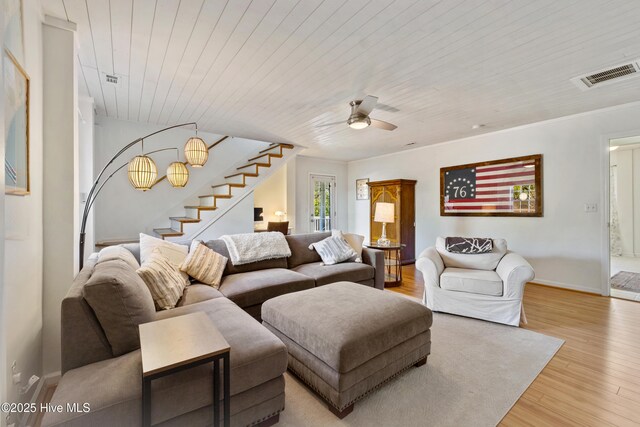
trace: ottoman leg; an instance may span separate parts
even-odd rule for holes
[[[419,361],[414,364],[414,367],[419,367],[425,365],[427,361],[427,357],[423,357],[425,358],[419,360]]]
[[[338,417],[340,419],[342,419],[352,412],[354,408],[354,404],[352,404],[341,411],[340,411],[334,407],[330,404],[328,404],[328,407],[332,413]]]

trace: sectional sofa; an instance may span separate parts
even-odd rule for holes
[[[365,248],[363,252],[363,263],[345,263],[329,266],[323,265],[316,252],[307,248],[310,244],[328,237],[330,233],[286,236],[293,256],[238,266],[227,263],[219,291],[205,284],[194,283],[187,287],[176,308],[156,313],[150,292],[131,265],[121,258],[101,261],[95,253],[76,278],[62,304],[62,377],[52,399],[52,404],[89,403],[92,411],[85,413],[46,413],[42,426],[139,426],[141,422],[141,363],[138,333],[138,324],[199,311],[207,314],[231,346],[231,425],[243,426],[254,425],[266,426],[277,422],[279,413],[284,409],[284,373],[287,368],[287,351],[283,343],[258,322],[262,303],[277,296],[340,281],[350,281],[380,289],[384,289],[384,261],[382,252]],[[191,425],[210,425],[212,421],[212,368],[204,365],[154,381],[152,388],[152,424],[166,426]],[[210,248],[228,257],[226,246],[220,239],[206,242]],[[139,261],[139,244],[124,245]]]

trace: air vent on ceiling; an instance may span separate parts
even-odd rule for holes
[[[582,90],[586,90],[594,87],[623,81],[640,75],[640,61],[636,60],[637,61],[628,62],[624,64],[620,64],[613,67],[573,78],[571,81]]]
[[[106,82],[109,83],[118,85],[118,76],[106,74],[105,77]]]

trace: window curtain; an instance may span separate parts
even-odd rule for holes
[[[611,166],[610,169],[610,255],[618,257],[622,255],[622,249],[621,238],[618,214],[617,189],[617,166]]]

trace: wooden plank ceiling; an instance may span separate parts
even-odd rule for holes
[[[425,145],[638,100],[640,78],[582,92],[569,81],[573,77],[640,57],[640,4],[635,0],[263,0],[43,0],[46,13],[78,23],[80,91],[94,97],[97,114],[121,119],[164,124],[196,120],[203,129],[213,132],[276,142],[290,142],[310,147],[306,154],[348,160],[406,149],[408,144]],[[378,96],[383,105],[370,116],[399,125],[397,130],[389,132],[373,128],[357,131],[344,124],[318,128],[320,124],[348,119],[348,102],[368,94]],[[106,74],[119,76],[118,85],[105,82]],[[487,124],[479,130],[471,130],[472,124]]]

